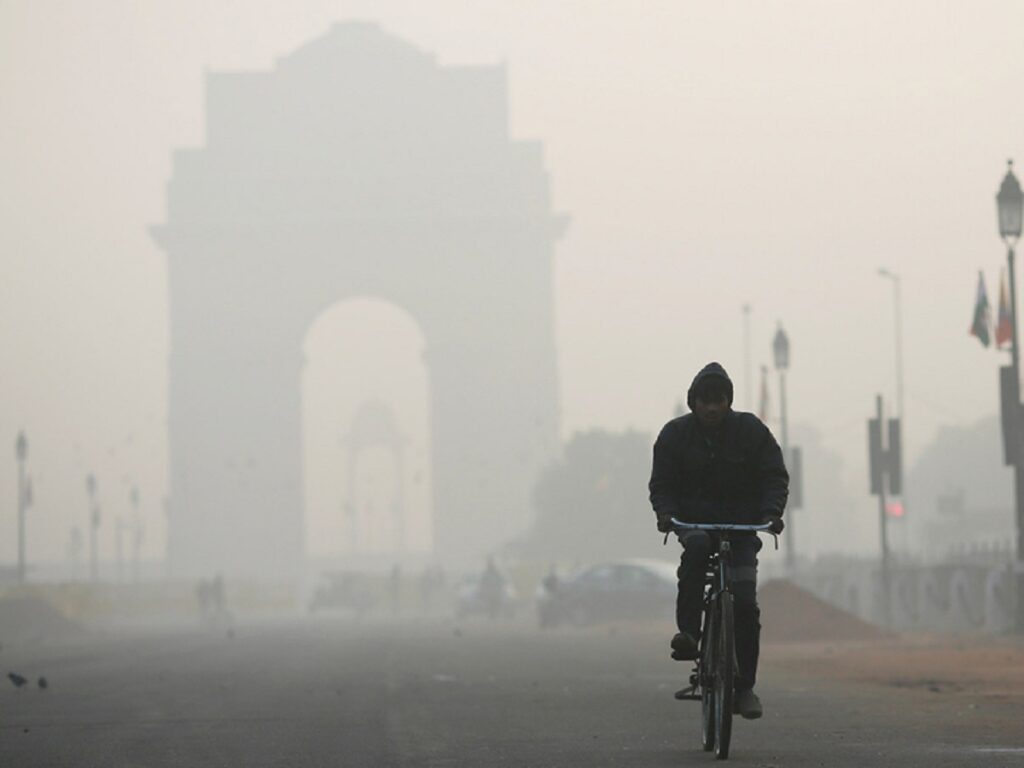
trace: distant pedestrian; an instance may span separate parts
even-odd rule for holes
[[[504,607],[506,584],[506,579],[496,565],[492,556],[488,556],[485,568],[481,575],[479,588],[486,615],[493,620],[501,614]]]
[[[552,564],[547,573],[543,578],[541,583],[543,588],[549,595],[553,594],[557,591],[559,584],[559,580],[556,569],[554,564]]]

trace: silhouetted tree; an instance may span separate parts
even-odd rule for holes
[[[599,429],[574,434],[564,448],[563,456],[543,470],[534,490],[535,523],[529,533],[513,546],[525,556],[552,561],[590,562],[603,559],[642,556],[675,556],[676,552],[668,553],[661,548],[661,538],[655,528],[655,519],[648,501],[647,484],[650,474],[652,439],[649,435],[632,430],[617,434]]]

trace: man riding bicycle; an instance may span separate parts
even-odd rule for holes
[[[650,499],[657,518],[658,530],[665,533],[673,531],[672,517],[685,522],[754,524],[770,521],[772,533],[780,533],[784,526],[782,517],[788,495],[789,476],[777,441],[762,421],[751,413],[732,411],[733,385],[722,365],[712,361],[696,375],[686,396],[691,412],[666,423],[654,444],[652,473],[649,485]],[[736,712],[748,720],[761,717],[763,709],[754,691],[759,652],[760,612],[756,598],[757,555],[762,543],[755,532],[733,535],[732,550],[737,668],[734,699]],[[678,575],[676,618],[678,632],[671,641],[672,659],[691,660],[698,656],[705,577],[709,559],[716,546],[711,534],[705,531],[689,531],[678,536],[683,547]]]

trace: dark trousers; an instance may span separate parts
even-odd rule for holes
[[[735,534],[730,537],[732,554],[732,580],[734,600],[734,619],[736,650],[738,666],[735,681],[736,690],[751,689],[755,684],[759,653],[760,613],[756,597],[757,554],[763,544],[756,534]],[[683,551],[678,572],[678,590],[676,617],[678,629],[696,638],[700,635],[705,578],[710,556],[717,547],[717,541],[709,533],[702,531],[688,531],[682,538]]]

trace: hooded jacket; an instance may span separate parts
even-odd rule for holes
[[[650,499],[657,518],[673,516],[687,522],[760,523],[767,515],[782,516],[788,496],[789,477],[779,445],[766,425],[753,414],[731,410],[733,384],[719,363],[711,363],[698,373],[688,391],[687,402],[693,409],[697,386],[707,376],[717,376],[725,379],[730,408],[716,431],[706,433],[693,412],[669,421],[661,431],[654,445],[652,474],[649,485]]]

